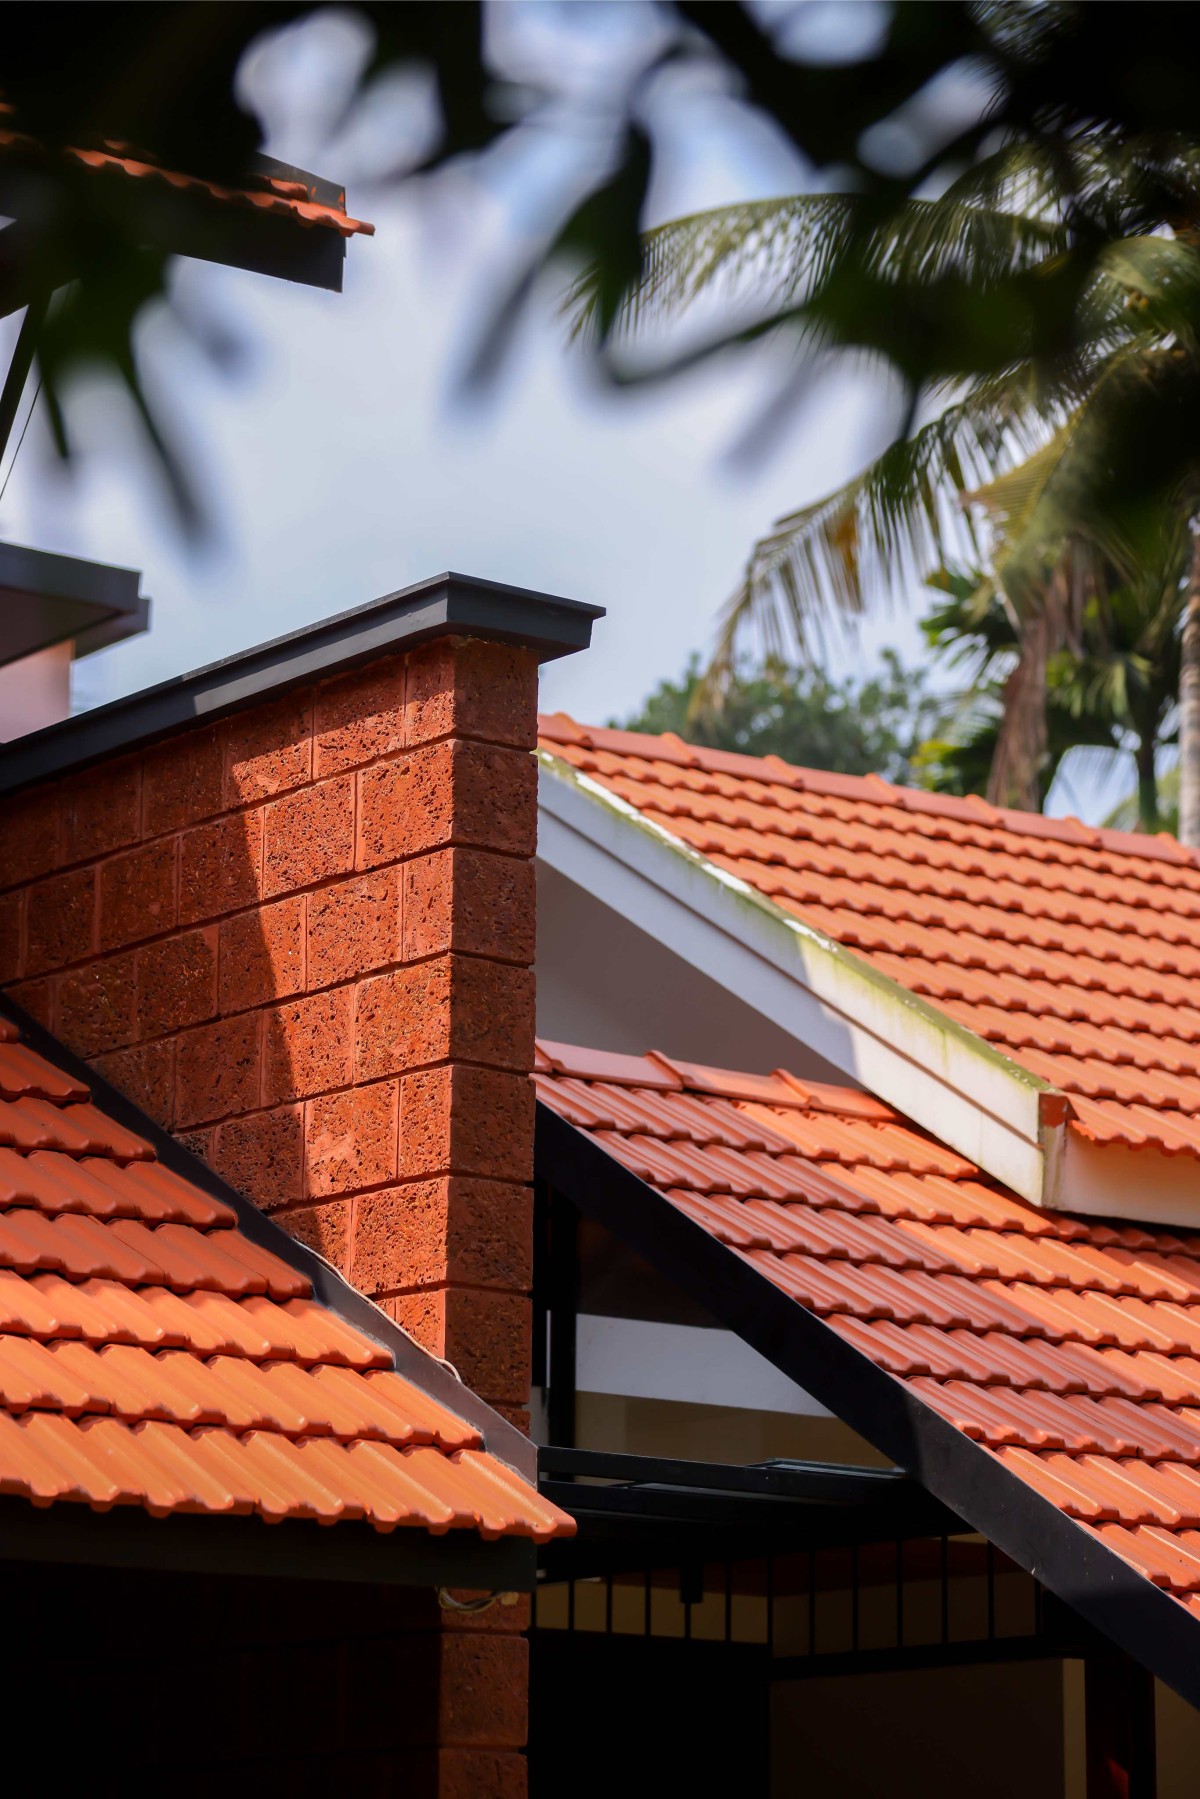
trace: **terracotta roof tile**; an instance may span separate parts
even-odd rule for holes
[[[300,227],[332,230],[344,238],[358,234],[373,235],[375,226],[348,216],[344,207],[314,201],[304,183],[266,174],[253,176],[238,184],[220,183],[164,167],[157,159],[124,143],[104,142],[89,147],[67,146],[56,154],[62,161],[87,171],[102,180],[123,179],[200,195],[220,206],[257,211],[287,220]],[[7,125],[0,129],[0,159],[26,167],[46,167],[56,160],[55,153],[24,132]],[[11,116],[11,108],[3,106],[0,111]]]
[[[1098,1530],[1110,1548],[1181,1598],[1200,1591],[1200,1234],[1095,1222],[1034,1209],[894,1115],[858,1116],[830,1090],[806,1106],[804,1084],[785,1075],[749,1076],[672,1061],[683,1088],[667,1092],[552,1072],[538,1076],[539,1095],[783,1291],[1071,1517]],[[753,1152],[736,1143],[730,1119],[745,1119],[762,1135]],[[582,1070],[590,1057],[556,1047],[559,1065]],[[653,1055],[630,1066],[661,1067]]]
[[[1173,839],[1125,834],[888,785],[883,781],[791,767],[777,759],[730,755],[664,738],[587,728],[559,715],[543,722],[542,746],[609,788],[683,842],[927,999],[1072,1098],[1070,1128],[1095,1141],[1151,1147],[1173,1155],[1200,1157],[1200,1057],[1190,1046],[1200,1045],[1200,864]]]
[[[485,1450],[479,1431],[393,1369],[390,1352],[313,1299],[307,1275],[239,1230],[236,1211],[156,1161],[152,1145],[97,1109],[84,1086],[20,1043],[7,1019],[0,1022],[0,1251],[0,1491],[44,1504],[71,1499],[102,1510],[116,1504],[138,1505],[159,1516],[173,1511],[258,1513],[265,1518],[366,1519],[381,1530],[401,1525],[545,1538],[571,1531],[572,1522]]]

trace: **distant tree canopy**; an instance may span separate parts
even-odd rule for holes
[[[928,693],[923,673],[905,668],[895,651],[885,650],[879,673],[862,680],[836,680],[820,670],[769,657],[760,665],[741,663],[716,712],[697,705],[702,693],[700,659],[694,656],[679,680],[662,680],[637,712],[617,723],[624,729],[656,733],[672,731],[698,744],[759,756],[773,754],[792,764],[855,774],[874,773],[902,785],[915,783],[914,766],[921,744],[938,728],[944,704]]]

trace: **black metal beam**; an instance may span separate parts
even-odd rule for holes
[[[802,1500],[872,1502],[904,1492],[920,1493],[902,1469],[877,1469],[851,1465],[778,1459],[755,1464],[726,1464],[565,1447],[556,1443],[539,1448],[539,1472],[544,1475],[572,1475],[674,1487],[697,1487],[711,1490]],[[950,1520],[954,1528],[963,1528],[957,1519]]]
[[[1066,1603],[1192,1704],[1200,1708],[1200,1621],[1106,1546],[1101,1539],[1061,1512],[986,1450],[925,1405],[906,1383],[890,1375],[612,1157],[599,1144],[538,1102],[535,1151],[537,1174],[636,1251],[788,1376]]]
[[[888,1541],[900,1535],[940,1535],[949,1519],[951,1531],[959,1533],[968,1527],[924,1493],[913,1494],[911,1504],[874,1501],[858,1505],[823,1505],[819,1502],[750,1491],[711,1490],[650,1483],[643,1484],[585,1485],[541,1477],[540,1492],[575,1517],[583,1530],[588,1520],[607,1515],[669,1524],[689,1521],[717,1525],[728,1530],[773,1530],[806,1542],[805,1529],[810,1513],[828,1517],[831,1512],[857,1540]]]
[[[401,652],[438,637],[459,634],[520,645],[535,651],[542,662],[588,647],[593,622],[605,614],[599,606],[447,572],[364,605],[57,724],[0,747],[0,792],[13,790],[160,739],[193,723],[215,721],[237,710],[389,654]]]

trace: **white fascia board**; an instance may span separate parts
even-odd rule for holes
[[[539,751],[539,857],[874,1094],[1034,1204],[1067,1202],[1046,1192],[1046,1169],[1061,1172],[1064,1102],[1054,1089],[853,953],[717,867],[606,788],[548,753]]]
[[[1200,1172],[1195,1158],[1185,1153],[1170,1155],[1151,1145],[1139,1147],[1118,1142],[1096,1143],[1073,1131],[1065,1131],[1047,1186],[1046,1207],[1122,1220],[1159,1223],[1178,1228],[1200,1228]]]
[[[576,1387],[579,1392],[825,1418],[834,1415],[733,1333],[720,1329],[580,1313],[576,1322]]]

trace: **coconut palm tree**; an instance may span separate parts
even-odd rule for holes
[[[1164,802],[1159,771],[1160,751],[1174,740],[1178,716],[1180,624],[1186,593],[1179,571],[1187,552],[1185,527],[1172,572],[1150,567],[1138,582],[1125,582],[1111,565],[1101,565],[1072,623],[1073,641],[1048,658],[1040,756],[1031,772],[1036,785],[1035,804],[1043,803],[1069,750],[1085,749],[1097,774],[1110,776],[1131,759],[1136,779],[1129,800],[1120,805],[1125,828],[1152,832],[1177,826],[1178,770],[1170,770],[1170,798]],[[948,706],[942,734],[919,750],[916,766],[931,787],[959,793],[984,790],[990,781],[1007,723],[1006,688],[1021,660],[1021,626],[994,579],[978,570],[942,570],[932,580],[943,596],[921,623],[927,641],[946,669],[963,677],[965,689],[957,706]]]
[[[722,612],[709,681],[717,693],[747,636],[776,652],[795,646],[809,653],[823,626],[853,622],[872,604],[909,589],[930,569],[964,553],[990,558],[993,577],[1018,626],[1020,653],[1009,680],[991,785],[994,798],[1036,807],[1045,742],[1046,671],[1053,654],[1075,641],[1079,614],[1105,569],[1128,586],[1153,567],[1171,584],[1176,566],[1165,552],[1200,507],[1200,476],[1156,488],[1137,478],[1136,458],[1153,459],[1154,447],[1128,432],[1145,400],[1175,385],[1181,357],[1200,365],[1200,154],[1171,148],[1163,153],[1179,203],[1172,221],[1139,207],[1143,170],[1100,138],[1075,152],[1091,169],[1093,212],[1109,209],[1115,229],[1096,251],[1059,353],[998,361],[968,382],[935,384],[926,394],[928,417],[905,430],[854,481],[785,517],[753,547],[741,581]],[[754,316],[728,335],[731,342],[796,328],[803,351],[822,350],[822,293],[846,266],[845,234],[864,228],[851,200],[804,195],[704,214],[663,226],[646,238],[641,276],[625,298],[620,325],[639,340],[703,302],[754,304]],[[937,200],[914,202],[888,218],[858,258],[905,297],[955,284],[985,337],[992,301],[1012,305],[1013,278],[1048,282],[1074,244],[1072,219],[1057,205],[1054,163],[1037,152],[1008,148],[981,162]],[[1183,639],[1181,730],[1182,827],[1200,843],[1200,552],[1196,553]],[[586,274],[570,297],[577,329],[588,329],[596,303]]]

